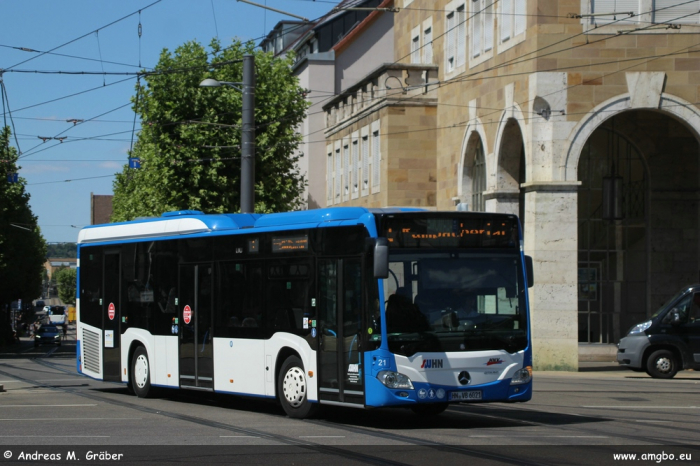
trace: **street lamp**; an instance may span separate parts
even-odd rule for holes
[[[241,213],[254,213],[255,194],[254,190],[255,174],[255,132],[254,121],[255,99],[255,75],[254,56],[246,53],[243,58],[243,83],[228,82],[207,78],[200,83],[200,87],[220,87],[224,85],[234,88],[242,92],[242,105],[241,170],[241,187],[240,200]],[[236,86],[242,84],[242,89]]]

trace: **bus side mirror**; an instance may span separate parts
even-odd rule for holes
[[[531,256],[525,255],[526,276],[528,288],[532,287],[534,283],[533,261]]]
[[[388,278],[389,274],[389,251],[388,240],[385,238],[371,238],[373,245],[373,250],[374,278]]]

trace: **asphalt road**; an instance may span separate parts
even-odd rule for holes
[[[615,454],[660,455],[645,457],[655,465],[674,458],[674,463],[689,464],[700,462],[700,398],[700,372],[685,371],[672,380],[657,380],[641,374],[609,367],[590,367],[577,373],[536,372],[533,401],[522,404],[463,404],[453,406],[440,416],[426,420],[404,410],[326,409],[318,419],[301,421],[287,418],[281,408],[273,402],[187,391],[165,390],[157,398],[141,399],[129,394],[123,385],[96,381],[75,373],[74,338],[69,328],[68,340],[59,348],[34,348],[29,341],[16,351],[0,356],[0,384],[6,388],[0,397],[0,451],[6,452],[0,462],[28,464],[17,455],[34,453],[60,455],[64,465],[80,460],[97,461],[86,457],[88,451],[122,452],[121,464],[153,462],[164,464],[363,464],[434,464],[618,464]]]

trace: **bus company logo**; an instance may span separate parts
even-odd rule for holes
[[[432,369],[443,368],[443,360],[441,359],[424,359],[420,367],[420,368],[425,369]]]
[[[502,359],[498,358],[491,358],[484,364],[487,366],[495,365],[498,364],[502,364],[504,361]]]

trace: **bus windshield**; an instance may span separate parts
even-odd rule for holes
[[[463,250],[432,252],[415,250],[393,250],[390,254],[390,276],[385,281],[385,317],[389,350],[409,357],[417,352],[439,352],[503,350],[513,353],[527,348],[527,316],[520,255],[514,250],[467,251]]]

